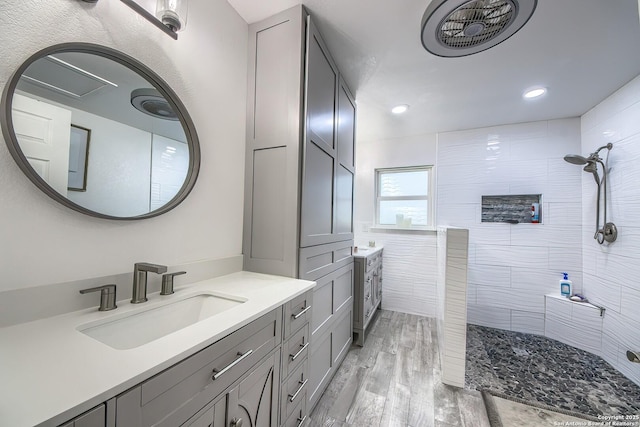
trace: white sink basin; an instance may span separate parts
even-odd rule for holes
[[[247,301],[245,298],[208,294],[199,294],[170,303],[145,310],[116,315],[108,320],[103,320],[83,325],[77,328],[80,332],[115,349],[122,350],[138,347],[215,315],[222,313]]]

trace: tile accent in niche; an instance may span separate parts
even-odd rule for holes
[[[542,194],[529,194],[527,195],[500,195],[482,196],[482,205],[481,222],[533,223],[532,218],[533,218],[532,207],[534,203],[538,205],[538,217],[537,222],[542,222],[542,216],[541,212],[542,206]]]

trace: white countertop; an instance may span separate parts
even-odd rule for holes
[[[127,301],[119,301],[116,311],[98,312],[97,307],[0,329],[0,425],[13,427],[28,426],[56,426],[111,398],[165,369],[312,288],[315,282],[247,272],[239,272],[176,288],[174,295],[166,296],[150,293],[148,302],[141,304],[131,304]],[[173,298],[178,299],[205,291],[223,293],[248,299],[244,303],[137,348],[125,350],[116,350],[80,332],[76,328],[87,323],[164,304]]]
[[[365,258],[373,254],[378,252],[383,249],[383,246],[379,245],[379,246],[372,247],[366,246],[357,246],[357,251],[353,250],[353,257]]]

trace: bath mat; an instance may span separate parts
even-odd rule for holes
[[[575,425],[585,425],[583,421],[603,421],[594,417],[552,407],[534,402],[521,399],[490,390],[483,389],[482,394],[491,427],[510,427],[514,426],[523,427],[533,427]]]

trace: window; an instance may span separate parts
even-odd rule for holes
[[[412,167],[380,169],[376,169],[376,226],[386,228],[417,229],[429,229],[433,227],[432,165]]]

